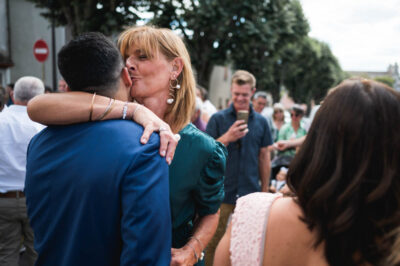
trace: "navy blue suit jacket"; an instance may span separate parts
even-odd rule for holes
[[[132,121],[110,121],[79,124],[67,126],[51,126],[44,130],[33,138],[28,149],[25,190],[29,217],[35,236],[35,248],[39,254],[36,265],[61,266],[94,265],[98,266],[121,265],[169,265],[171,244],[171,224],[169,200],[168,167],[164,158],[159,157],[159,136],[153,133],[148,144],[142,145],[139,141],[143,129]]]

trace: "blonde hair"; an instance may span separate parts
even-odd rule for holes
[[[284,112],[284,106],[280,103],[275,103],[273,106],[273,112],[272,117],[274,121],[277,120],[276,115],[276,111],[281,110],[283,114]],[[280,121],[284,121],[284,116],[282,116],[282,120]]]
[[[189,54],[182,40],[169,29],[146,26],[130,27],[120,34],[118,41],[118,46],[125,61],[129,57],[130,47],[134,46],[141,50],[141,52],[151,59],[159,52],[161,53],[170,61],[178,57],[182,59],[183,65],[182,71],[177,78],[181,88],[175,90],[175,100],[168,108],[164,118],[171,128],[173,132],[178,132],[190,122],[191,116],[195,106],[195,91],[196,85],[193,73]]]
[[[243,70],[239,70],[235,72],[232,77],[232,84],[234,83],[240,85],[248,84],[250,85],[252,89],[256,87],[256,80],[254,76],[254,75],[247,71]]]

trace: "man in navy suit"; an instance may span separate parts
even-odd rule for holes
[[[35,235],[35,248],[38,253],[37,265],[61,266],[97,265],[170,265],[171,232],[171,224],[168,189],[168,167],[166,161],[157,153],[160,144],[158,135],[153,134],[146,145],[140,144],[139,140],[143,132],[142,127],[130,121],[118,120],[86,123],[64,126],[50,126],[34,137],[28,149],[26,183],[25,190],[30,221]],[[86,33],[73,40],[61,49],[58,55],[59,70],[72,90],[92,92],[124,101],[132,100],[130,94],[131,81],[118,50],[112,42],[99,33]]]

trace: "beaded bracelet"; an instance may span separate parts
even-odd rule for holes
[[[127,115],[128,107],[128,102],[125,102],[123,108],[123,110],[122,119],[125,120]]]

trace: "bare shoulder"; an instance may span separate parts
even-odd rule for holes
[[[323,247],[322,245],[316,249],[313,248],[313,244],[315,240],[315,234],[309,230],[304,222],[300,218],[303,216],[301,208],[296,203],[293,198],[280,198],[275,201],[271,208],[267,226],[264,251],[264,265],[327,265],[323,253]]]

